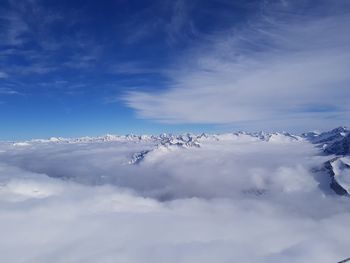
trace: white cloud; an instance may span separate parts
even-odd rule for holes
[[[10,88],[0,88],[0,95],[18,95],[21,94],[17,91]]]
[[[8,78],[8,74],[5,72],[1,72],[0,70],[0,79]]]
[[[5,143],[0,144],[0,230],[3,237],[0,241],[0,262],[7,262],[89,262],[140,262],[145,260],[153,262],[252,262],[337,262],[347,257],[350,244],[348,222],[350,218],[347,199],[319,190],[317,178],[309,172],[310,168],[323,162],[325,157],[316,155],[318,150],[306,142],[281,141],[265,142],[243,136],[239,137],[227,134],[219,141],[212,140],[202,141],[202,148],[175,149],[154,152],[138,165],[129,165],[128,161],[133,152],[155,147],[152,142],[113,142],[87,143],[27,142],[26,147]]]
[[[2,12],[0,12],[0,23],[4,26],[5,30],[3,30],[0,34],[1,38],[0,43],[2,45],[8,45],[17,46],[22,44],[26,41],[25,40],[24,34],[28,32],[28,26],[19,13],[10,11],[11,12],[7,11],[6,13]]]
[[[125,98],[127,105],[135,109],[140,117],[171,123],[195,123],[236,124],[242,127],[258,122],[264,123],[265,127],[284,128],[309,122],[308,127],[317,126],[327,118],[349,122],[349,107],[347,101],[350,95],[349,85],[350,79],[348,72],[350,57],[350,33],[349,29],[350,15],[329,12],[325,15],[287,15],[288,12],[294,12],[289,5],[284,5],[285,18],[281,18],[273,12],[263,15],[258,19],[253,20],[243,28],[231,30],[208,37],[209,40],[186,52],[176,63],[176,68],[169,70],[168,76],[174,83],[161,92],[130,92]],[[289,126],[285,122],[286,118],[291,120]],[[328,122],[330,126],[335,124]]]

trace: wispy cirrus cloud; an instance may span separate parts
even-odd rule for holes
[[[2,29],[0,34],[1,38],[0,44],[5,45],[17,46],[21,44],[25,41],[24,38],[25,33],[27,33],[29,28],[28,27],[27,23],[22,19],[20,15],[14,12],[9,12],[5,13],[0,13],[0,25]]]
[[[170,20],[167,24],[165,28],[168,36],[167,40],[170,45],[176,44],[180,40],[178,39],[186,38],[190,35],[195,35],[196,31],[194,26],[191,20],[190,12],[194,5],[191,5],[187,2],[183,0],[178,0],[173,3],[171,15]]]
[[[161,92],[149,93],[134,91],[129,93],[125,98],[127,105],[135,109],[140,117],[173,123],[209,123],[230,125],[235,124],[243,126],[253,123],[264,123],[265,128],[272,125],[276,128],[305,124],[309,121],[310,127],[322,125],[324,118],[331,118],[349,122],[348,114],[350,110],[347,101],[350,96],[348,69],[350,65],[350,16],[343,10],[350,10],[350,6],[343,1],[342,7],[323,2],[322,8],[315,8],[311,12],[305,8],[285,0],[282,4],[267,5],[262,9],[262,13],[240,28],[233,28],[224,32],[207,36],[205,42],[197,45],[184,53],[167,75],[174,82]],[[286,119],[292,120],[289,125]],[[317,110],[318,108],[331,110]]]
[[[0,88],[0,95],[20,95],[21,93],[13,89],[9,88]]]
[[[5,79],[9,77],[9,75],[5,72],[0,71],[0,79]]]
[[[56,33],[57,27],[61,32],[71,31],[75,25],[85,22],[85,17],[81,14],[75,11],[63,13],[62,9],[57,10],[53,8],[41,1],[31,1],[27,0],[20,3],[16,1],[7,1],[5,5],[0,7],[0,40],[0,55],[2,59],[0,66],[6,67],[8,74],[19,76],[32,74],[39,75],[45,75],[49,73],[71,69],[81,70],[90,68],[98,57],[98,51],[99,46],[95,44],[92,37],[87,37],[83,30],[74,30],[69,34]]]

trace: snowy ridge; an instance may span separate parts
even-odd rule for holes
[[[325,166],[327,170],[328,170],[331,177],[331,181],[330,186],[337,194],[342,195],[349,195],[350,193],[350,158],[348,157],[336,157],[326,162]]]
[[[48,139],[35,139],[28,141],[25,142],[27,143],[89,143],[102,142],[123,141],[150,141],[155,139],[156,137],[155,136],[141,135],[132,135],[134,134],[122,135],[123,136],[117,135],[108,134],[104,136],[92,137],[87,136],[78,138],[70,138],[56,137],[52,137]]]
[[[345,137],[349,134],[349,130],[346,126],[342,126],[329,131],[320,133],[316,132],[312,132],[304,133],[303,132],[302,137],[308,140],[312,143],[317,144],[322,144],[329,145],[343,139]]]
[[[134,165],[138,164],[144,160],[148,154],[161,151],[162,152],[169,150],[195,148],[200,148],[202,143],[211,142],[216,142],[223,141],[221,142],[238,141],[255,141],[272,142],[276,143],[281,142],[290,142],[303,140],[303,138],[286,132],[278,133],[266,133],[262,131],[252,133],[239,131],[241,132],[217,134],[209,134],[203,133],[199,135],[189,133],[177,135],[164,133],[157,136],[151,135],[135,135],[131,134],[122,136],[108,134],[104,136],[94,137],[67,138],[59,137],[52,137],[48,139],[37,139],[21,142],[14,142],[12,146],[19,147],[26,147],[38,144],[81,144],[114,142],[151,143],[151,148],[141,150],[132,154],[128,163]]]
[[[200,144],[198,140],[199,136],[193,136],[190,134],[176,136],[163,134],[164,135],[160,135],[157,141],[159,141],[156,145],[154,149],[150,150],[143,150],[139,152],[137,152],[133,154],[131,159],[128,164],[137,164],[141,162],[146,156],[148,154],[152,152],[159,151],[161,151],[165,149],[178,148],[186,148],[195,147],[199,148]]]
[[[212,145],[220,144],[229,145],[233,143],[262,143],[281,144],[299,142],[308,142],[321,149],[322,153],[326,155],[332,155],[331,159],[324,163],[323,166],[331,180],[330,187],[338,194],[343,195],[349,193],[348,180],[350,183],[350,175],[345,161],[341,157],[349,155],[350,143],[350,131],[345,127],[339,127],[330,131],[319,133],[313,132],[305,133],[300,136],[291,134],[287,132],[275,133],[267,133],[262,131],[252,133],[240,131],[240,132],[217,134],[193,134],[189,133],[177,135],[172,134],[148,135],[135,135],[131,134],[122,136],[108,134],[104,136],[94,137],[69,138],[55,137],[47,139],[43,139],[12,143],[13,147],[18,148],[26,148],[32,145],[49,144],[80,144],[119,143],[123,143],[115,146],[130,143],[138,145],[135,150],[130,152],[127,163],[131,165],[140,165],[145,159],[156,160],[168,153],[175,151],[181,151],[200,148],[205,145]]]
[[[180,148],[178,149],[195,148],[200,148],[202,143],[209,141],[232,141],[245,139],[254,140],[258,140],[268,142],[286,142],[302,140],[302,138],[297,136],[290,135],[289,133],[266,133],[262,132],[256,133],[236,132],[238,133],[216,134],[212,135],[208,134],[194,135],[190,134],[180,135],[176,136],[172,135],[163,134],[156,138],[157,143],[154,149],[150,150],[144,150],[133,154],[129,164],[139,164],[149,153],[159,151],[163,151],[167,149],[173,149]]]
[[[328,173],[331,179],[330,186],[337,194],[342,195],[350,195],[350,165],[349,157],[347,157],[350,153],[350,130],[346,127],[342,126],[334,129],[330,131],[321,133],[311,132],[303,134],[302,136],[312,143],[321,148],[324,154],[333,156],[333,158],[324,163],[324,167]]]
[[[26,141],[13,142],[13,146],[26,146],[31,144],[44,143],[87,143],[110,142],[116,141],[119,142],[140,142],[145,141],[158,143],[165,146],[174,146],[193,147],[191,146],[200,147],[200,142],[207,141],[234,140],[238,138],[248,137],[248,138],[261,140],[266,142],[271,141],[293,141],[302,140],[303,137],[285,132],[279,133],[266,133],[262,131],[252,133],[239,131],[241,132],[217,134],[209,134],[203,133],[199,135],[189,133],[177,135],[164,133],[159,135],[136,135],[132,134],[124,135],[116,135],[108,134],[104,136],[92,137],[86,136],[84,137],[74,138],[52,137],[48,139],[34,139]]]

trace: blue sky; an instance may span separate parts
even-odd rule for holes
[[[243,129],[248,130],[280,130],[303,131],[313,129],[325,129],[349,123],[350,77],[348,73],[350,64],[350,3],[344,0],[328,1],[270,1],[266,0],[244,1],[213,0],[195,1],[180,0],[176,1],[76,1],[2,0],[0,6],[0,139],[17,139],[39,137],[97,135],[108,133],[129,133],[194,132],[219,132]]]

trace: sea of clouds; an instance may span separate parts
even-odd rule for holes
[[[350,229],[348,225],[350,218],[349,198],[335,195],[330,189],[328,174],[316,171],[328,157],[319,154],[319,150],[306,141],[289,140],[265,141],[243,135],[223,137],[219,140],[204,140],[199,147],[159,147],[149,153],[144,160],[136,164],[129,164],[130,159],[136,151],[155,149],[152,141],[122,141],[75,143],[35,142],[24,144],[0,143],[0,262],[52,262],[98,262],[102,263],[127,262],[160,262],[245,262],[249,263],[282,262],[337,262],[350,256]]]

